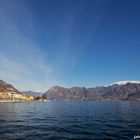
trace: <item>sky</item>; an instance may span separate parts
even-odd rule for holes
[[[107,85],[117,81],[128,80],[140,80],[140,0],[61,0],[0,0],[0,79],[12,84],[19,90],[26,90],[45,91],[53,86],[57,85],[67,87],[79,86],[92,87],[103,85]]]

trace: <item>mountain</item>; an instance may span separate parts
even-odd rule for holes
[[[0,81],[0,93],[9,92],[13,92],[19,94],[20,92],[13,86],[12,85],[5,82],[1,80]]]
[[[42,96],[44,94],[42,92],[34,91],[21,91],[21,93],[23,93],[34,96]]]
[[[85,87],[80,87],[66,88],[58,86],[54,86],[54,87],[48,90],[43,96],[44,97],[48,99],[86,99],[87,91]]]
[[[77,99],[94,100],[140,100],[140,82],[138,81],[120,81],[122,82],[117,82],[108,86],[103,86],[91,88],[79,87],[66,88],[58,86],[55,86],[50,89],[44,94],[43,95],[44,98],[51,99]]]

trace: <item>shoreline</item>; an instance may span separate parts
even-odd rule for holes
[[[0,103],[14,103],[18,102],[22,102],[24,101],[12,100],[0,100]]]
[[[0,100],[0,103],[19,103],[32,102],[37,102],[35,101],[40,102],[46,102],[48,100]]]
[[[106,101],[104,102],[109,101],[136,101],[140,102],[140,100],[139,99],[135,100],[120,100],[116,99],[112,100],[79,100],[71,99],[73,100],[69,99],[71,100],[65,99],[50,99],[48,100],[0,100],[0,103],[25,103],[29,102],[27,103],[32,102],[40,102],[53,101],[95,101],[93,102],[100,101]]]

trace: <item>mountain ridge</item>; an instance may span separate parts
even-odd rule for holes
[[[77,99],[94,100],[140,100],[140,83],[138,82],[126,81],[125,83],[124,81],[122,85],[120,82],[116,82],[115,84],[108,86],[100,86],[91,88],[79,87],[75,87],[67,88],[59,86],[55,86],[51,88],[43,94],[43,97],[49,99]]]
[[[60,86],[54,86],[47,91],[43,94],[42,92],[26,91],[22,92],[18,91],[15,87],[10,84],[9,84],[2,80],[0,80],[0,98],[2,99],[6,98],[10,99],[14,97],[20,99],[33,99],[33,96],[35,95],[44,97],[42,98],[53,99],[73,99],[92,100],[140,100],[140,81],[128,81],[114,82],[116,83],[109,85],[111,86],[99,86],[91,88],[81,87],[74,86],[76,87],[67,88]]]

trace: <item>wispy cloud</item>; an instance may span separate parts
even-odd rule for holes
[[[31,13],[23,1],[13,1],[15,2],[1,0],[0,3],[0,31],[1,29],[0,36],[0,78],[15,85],[18,89],[22,90],[26,90],[30,89],[35,90],[42,90],[44,91],[51,86],[58,83],[53,73],[54,73],[52,66],[47,62],[47,58],[43,52],[36,43],[35,41],[30,38],[27,37],[22,33],[20,28],[23,27],[18,25],[18,24],[22,22],[18,20],[23,20],[24,23],[22,23],[26,28],[26,30],[30,29],[31,32],[35,32],[34,26]]]
[[[15,85],[18,89],[23,90],[29,90],[27,89],[36,90],[41,90],[45,91],[50,87],[57,84],[65,86],[66,85],[70,85],[60,78],[64,76],[66,80],[68,75],[72,75],[68,73],[67,69],[71,70],[75,69],[78,63],[85,51],[88,45],[95,35],[97,26],[101,15],[96,16],[91,14],[91,16],[85,14],[86,6],[82,3],[76,5],[74,4],[70,5],[71,2],[64,2],[64,8],[61,12],[64,14],[60,14],[61,20],[54,14],[50,15],[46,14],[42,15],[48,20],[42,19],[41,23],[36,20],[41,19],[33,12],[35,12],[25,1],[13,0],[15,1],[7,0],[0,0],[0,79],[4,80],[10,83]],[[40,39],[37,38],[38,35],[44,38],[40,41],[43,41],[48,45],[45,50],[42,45],[43,43],[39,43]],[[39,31],[41,25],[44,25],[43,31]],[[46,43],[48,42],[43,40],[46,40],[50,40],[51,43]],[[52,21],[52,19],[56,19],[57,22]],[[47,26],[44,24],[51,22]],[[52,56],[54,60],[50,60]],[[52,9],[49,9],[50,14]],[[97,10],[99,6],[97,3]],[[84,23],[81,25],[78,23]],[[86,28],[86,25],[90,27]],[[56,46],[53,49],[52,46]],[[43,35],[46,35],[45,38]],[[53,55],[50,57],[48,56]]]

